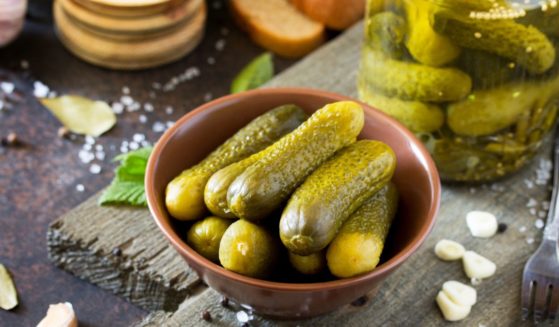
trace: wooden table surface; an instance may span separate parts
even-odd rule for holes
[[[67,301],[72,302],[80,319],[80,326],[126,326],[142,318],[146,313],[128,302],[81,280],[57,268],[47,259],[46,236],[47,225],[57,217],[77,205],[108,184],[112,177],[113,164],[109,161],[119,150],[122,140],[130,140],[135,133],[144,133],[149,141],[154,142],[162,134],[152,131],[155,123],[173,121],[210,98],[226,94],[233,77],[247,62],[263,51],[235,28],[223,3],[211,0],[205,40],[194,52],[176,63],[159,68],[138,72],[120,72],[101,69],[82,62],[67,52],[56,38],[52,26],[46,23],[27,22],[20,38],[6,48],[0,48],[0,80],[15,83],[16,89],[11,101],[12,108],[0,111],[0,137],[14,131],[25,145],[19,148],[0,148],[0,261],[12,272],[19,294],[20,304],[15,310],[8,312],[0,310],[0,326],[35,326],[45,314],[49,304]],[[37,101],[33,95],[33,82],[39,80],[59,94],[77,94],[110,102],[121,99],[123,87],[128,87],[132,97],[141,103],[152,103],[155,108],[155,112],[126,112],[118,116],[117,126],[96,142],[104,145],[106,159],[100,163],[102,170],[99,175],[88,172],[89,165],[81,162],[78,154],[85,140],[63,140],[56,136],[60,124]],[[179,84],[174,91],[164,92],[153,89],[152,83],[165,83],[192,67],[197,67],[201,73],[199,77]],[[289,66],[292,61],[275,58],[276,70],[280,71]],[[78,183],[85,186],[83,193],[76,190]],[[215,44],[224,42],[225,46],[221,52]],[[29,63],[28,70],[21,67],[22,61]],[[140,115],[145,115],[148,121],[141,124]],[[165,109],[168,105],[174,109],[169,115]],[[214,65],[207,62],[210,57],[216,60]]]

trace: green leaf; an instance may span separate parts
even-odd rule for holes
[[[46,107],[61,123],[71,131],[75,133],[89,135],[97,137],[109,130],[116,124],[116,117],[109,105],[104,102],[91,100],[85,97],[68,95],[55,98],[45,98],[39,99],[42,105]]]
[[[144,180],[147,163],[152,150],[151,146],[114,157],[114,161],[119,161],[120,165],[115,170],[115,177],[110,185],[104,192],[99,200],[99,205],[122,205],[145,206],[147,205],[145,194]]]
[[[231,87],[231,93],[236,93],[256,88],[262,85],[271,79],[274,74],[274,70],[272,56],[270,53],[265,53],[253,59],[247,66],[245,66],[233,81]]]

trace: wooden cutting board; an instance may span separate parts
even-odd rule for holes
[[[452,326],[520,326],[520,282],[523,265],[541,240],[541,230],[533,227],[538,215],[545,215],[547,206],[543,203],[550,196],[548,179],[541,178],[549,168],[550,151],[548,144],[531,165],[510,178],[496,183],[476,186],[444,185],[442,203],[436,226],[425,243],[403,266],[387,279],[376,294],[370,294],[368,300],[344,307],[333,313],[306,321],[288,322],[274,321],[255,316],[251,326],[295,325],[316,326],[447,326],[433,300],[444,281],[453,280],[469,283],[459,262],[442,262],[433,255],[433,246],[442,238],[452,239],[493,260],[498,266],[496,275],[476,286],[478,293],[478,302],[467,319]],[[235,305],[223,307],[218,294],[204,285],[166,241],[153,222],[147,209],[135,209],[120,207],[100,207],[96,205],[97,194],[50,225],[47,236],[49,257],[57,266],[120,296],[152,312],[139,326],[190,326],[201,325],[238,326],[243,309]],[[304,59],[271,81],[266,87],[297,86],[320,88],[356,97],[356,79],[362,35],[362,24],[358,24],[339,37]],[[466,226],[465,215],[472,210],[484,210],[494,213],[500,221],[507,224],[508,230],[488,240],[472,238]],[[203,322],[200,314],[207,309],[213,317],[212,323]]]

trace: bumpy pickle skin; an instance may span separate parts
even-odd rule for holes
[[[403,124],[414,133],[423,132],[433,132],[441,128],[445,121],[445,116],[443,111],[440,106],[425,103],[417,101],[407,101],[396,98],[392,98],[386,97],[373,90],[367,90],[366,84],[359,89],[359,98],[363,101],[380,110],[392,117],[396,119]]]
[[[319,251],[321,252],[314,253],[307,256],[302,256],[289,252],[289,260],[292,266],[299,272],[306,275],[314,275],[319,273],[323,271],[326,267],[326,260],[324,251]]]
[[[525,111],[531,110],[533,106],[543,102],[539,99],[549,99],[558,92],[559,78],[554,79],[543,82],[510,83],[497,88],[474,92],[466,99],[462,101],[450,104],[447,110],[447,124],[451,130],[457,134],[467,136],[481,136],[493,134],[516,123]]]
[[[364,113],[362,107],[354,101],[343,101],[329,104],[320,109],[298,128],[275,143],[268,150],[266,155],[248,168],[233,181],[228,190],[227,195],[228,207],[236,217],[251,220],[257,220],[265,217],[287,199],[291,194],[305,179],[311,173],[338,150],[354,142],[364,126]]]
[[[403,43],[406,32],[406,22],[402,17],[392,12],[381,12],[367,19],[365,27],[368,39],[368,44],[370,47],[380,51],[387,56],[396,59],[401,59],[404,53]]]
[[[167,209],[172,216],[179,220],[193,220],[200,219],[207,211],[204,201],[204,189],[207,181],[216,171],[230,164],[243,159],[263,149],[299,126],[307,117],[302,109],[294,105],[285,105],[274,109],[256,118],[221,145],[198,164],[185,170],[167,185],[165,199]]]
[[[197,253],[214,262],[219,262],[219,247],[222,236],[233,221],[231,220],[210,216],[194,223],[187,233],[187,244],[193,248]]]
[[[430,66],[440,67],[453,61],[459,56],[461,49],[455,45],[445,36],[434,31],[431,25],[431,17],[436,7],[435,4],[428,1],[404,0],[404,9],[406,13],[407,25],[408,25],[407,36],[405,43],[408,50],[413,57],[420,63]]]
[[[382,142],[369,140],[361,140],[342,150],[312,173],[292,196],[282,214],[279,226],[280,238],[289,251],[299,255],[308,255],[319,251],[325,248],[335,236],[344,221],[371,196],[387,184],[392,177],[396,166],[396,156],[390,147]]]
[[[460,100],[470,93],[472,86],[472,80],[467,74],[455,68],[442,68],[432,67],[414,63],[395,60],[387,57],[381,53],[365,46],[362,51],[363,58],[361,62],[362,78],[366,80],[366,83],[383,94],[388,97],[395,97],[405,100],[425,102],[443,102]]]
[[[265,277],[271,273],[277,261],[279,253],[279,245],[277,240],[263,227],[248,221],[240,219],[231,224],[224,234],[221,240],[219,250],[219,260],[222,266],[227,269],[243,275],[259,278]]]
[[[371,271],[378,265],[387,235],[397,210],[398,202],[398,193],[394,183],[390,183],[377,193],[368,199],[344,224],[328,248],[326,256],[329,270],[335,276],[341,278],[347,278],[362,274]]]
[[[434,29],[438,32],[447,36],[457,45],[467,48],[487,51],[511,60],[520,65],[532,74],[542,74],[552,67],[556,57],[556,53],[552,43],[547,36],[533,26],[526,26],[518,23],[511,19],[501,19],[485,20],[462,17],[453,13],[449,10],[438,10],[434,15]]]
[[[243,172],[250,166],[256,162],[266,154],[265,149],[259,152],[254,154],[249,157],[221,169],[212,175],[206,185],[204,193],[204,200],[207,207],[212,213],[220,217],[229,218],[236,218],[229,208],[227,202],[227,192],[232,182]]]
[[[485,51],[466,49],[462,53],[457,62],[457,66],[471,77],[473,82],[473,88],[476,90],[493,88],[508,82],[522,74],[522,71],[514,65],[510,65],[510,62],[503,58]]]

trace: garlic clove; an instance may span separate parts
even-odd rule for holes
[[[442,291],[446,294],[449,299],[456,304],[466,306],[473,306],[477,301],[477,293],[475,289],[465,284],[455,281],[450,280],[444,283],[442,287]]]
[[[466,274],[469,278],[475,278],[482,279],[487,278],[493,275],[496,271],[496,267],[495,263],[473,251],[466,251],[462,259],[463,263],[463,267]]]
[[[78,325],[77,318],[74,312],[72,304],[68,302],[63,303],[59,303],[50,305],[46,315],[39,323],[36,327],[77,327]]]
[[[434,251],[437,257],[443,260],[448,261],[457,260],[461,258],[465,252],[465,248],[461,244],[457,242],[445,239],[441,239],[435,246]]]
[[[489,212],[479,211],[472,211],[467,214],[466,219],[467,225],[471,233],[475,237],[488,238],[492,236],[497,232],[498,226],[497,220],[495,216]]]
[[[444,317],[448,321],[456,321],[461,320],[467,317],[471,310],[471,306],[463,305],[458,304],[452,301],[447,294],[443,291],[439,291],[439,292],[436,298],[436,301]]]

